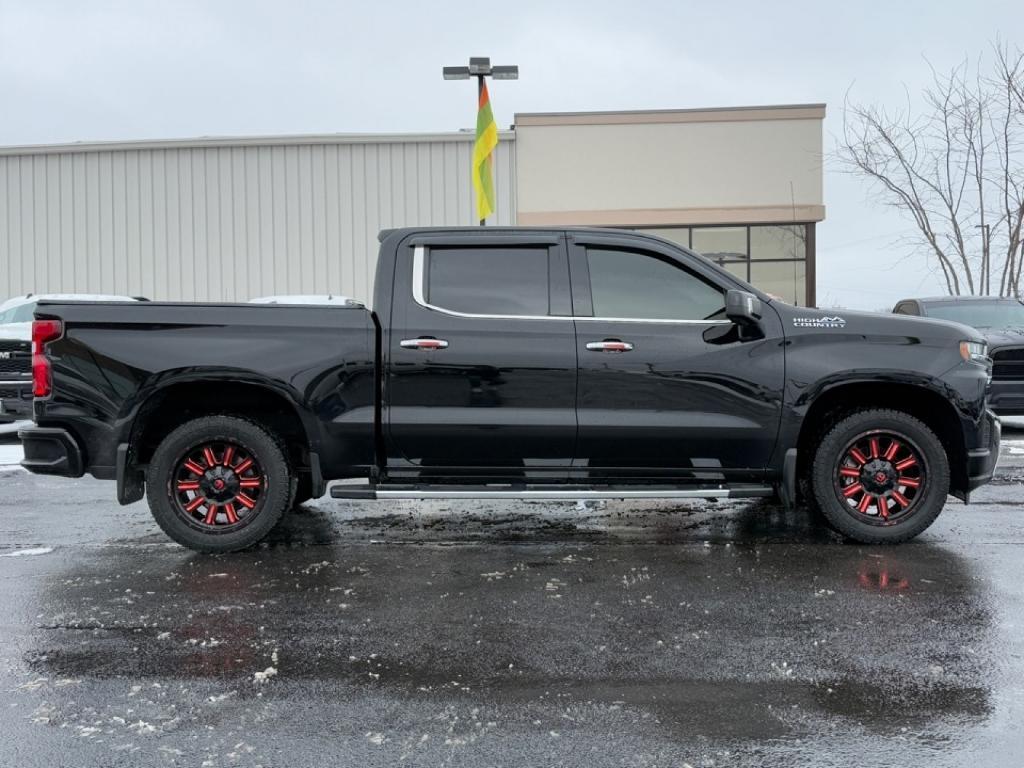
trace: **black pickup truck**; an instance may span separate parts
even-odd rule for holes
[[[897,303],[892,312],[898,314],[921,316],[958,322],[976,329],[987,343],[989,356],[993,359],[992,380],[989,391],[989,407],[999,416],[1024,416],[1024,301],[1010,297],[974,296],[945,296],[942,297],[906,299]]]
[[[519,498],[523,499],[778,497],[792,505],[800,495],[835,528],[858,542],[898,542],[919,534],[938,516],[950,492],[963,499],[992,476],[1000,440],[1000,422],[985,405],[992,364],[979,334],[960,324],[916,318],[799,308],[771,299],[700,256],[667,241],[627,231],[504,228],[391,230],[382,232],[373,309],[284,305],[40,303],[34,321],[34,426],[22,431],[26,468],[37,473],[115,479],[122,505],[147,497],[152,513],[169,537],[201,551],[231,551],[259,542],[294,504],[325,493],[329,479],[336,499]]]

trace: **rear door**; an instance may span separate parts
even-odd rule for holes
[[[577,475],[591,478],[669,475],[699,481],[759,476],[768,463],[776,441],[780,418],[784,372],[783,331],[775,313],[766,307],[763,340],[741,341],[735,327],[724,318],[724,291],[731,286],[699,259],[655,241],[638,248],[636,239],[597,234],[572,234],[569,247],[579,361]]]
[[[565,476],[572,460],[576,436],[576,354],[564,236],[557,232],[467,235],[464,231],[447,238],[438,234],[413,237],[398,247],[386,368],[385,415],[389,437],[389,464],[393,467],[443,467],[450,476],[459,466],[480,474],[510,474],[535,478]]]

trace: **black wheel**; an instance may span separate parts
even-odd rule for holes
[[[850,538],[863,543],[899,543],[913,538],[930,526],[945,505],[950,481],[948,458],[938,438],[924,423],[905,413],[888,410],[864,410],[847,416],[833,426],[818,444],[811,472],[812,493],[817,506],[831,527]]]
[[[205,552],[226,552],[244,549],[260,541],[278,522],[290,506],[293,483],[289,466],[277,440],[259,425],[241,418],[229,416],[211,416],[187,422],[170,433],[156,449],[147,472],[146,487],[149,506],[156,521],[168,536],[190,549]]]

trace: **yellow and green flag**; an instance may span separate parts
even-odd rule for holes
[[[482,221],[494,212],[495,202],[492,167],[493,163],[493,152],[498,143],[498,133],[491,109],[487,87],[485,81],[481,83],[472,169],[473,185],[476,192],[478,219]]]

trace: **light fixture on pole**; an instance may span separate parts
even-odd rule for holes
[[[497,128],[494,122],[485,83],[485,78],[508,80],[518,80],[518,65],[492,65],[488,57],[471,57],[468,66],[443,66],[443,79],[448,80],[462,80],[476,77],[478,82],[478,112],[473,164],[473,184],[477,194],[477,209],[480,226],[485,225],[487,215],[493,212],[494,202],[493,179],[491,174],[492,154],[497,142]]]

